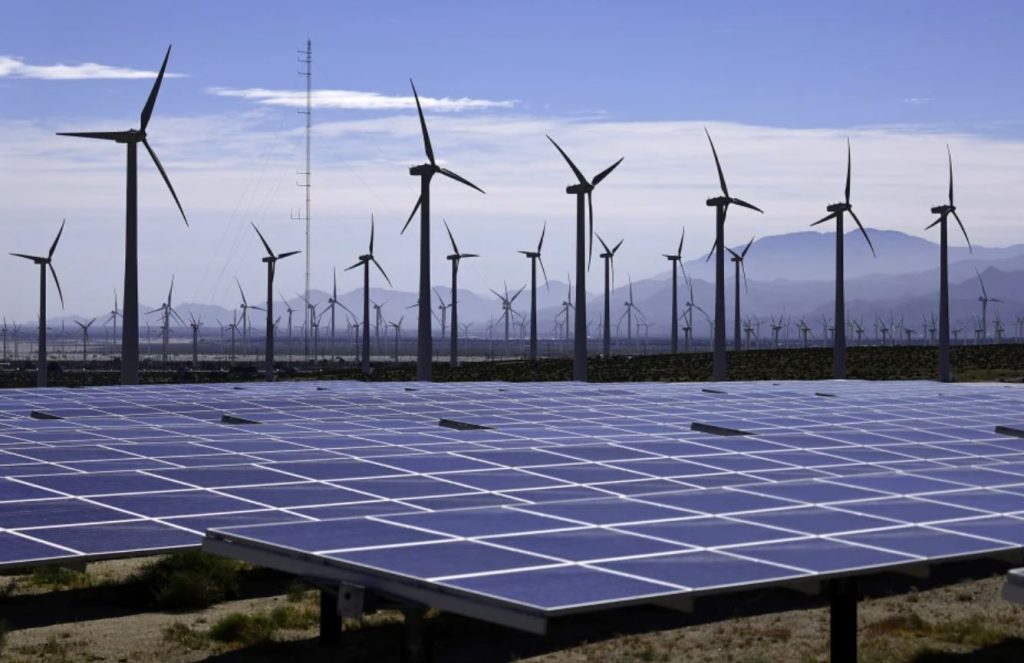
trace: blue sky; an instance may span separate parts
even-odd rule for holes
[[[0,24],[0,193],[9,212],[1,222],[12,251],[47,244],[61,217],[69,217],[66,263],[74,311],[103,307],[121,278],[119,251],[105,252],[123,241],[123,154],[115,146],[54,138],[56,130],[107,130],[134,126],[164,49],[174,43],[169,71],[183,76],[166,80],[151,127],[151,141],[166,166],[194,226],[185,231],[151,165],[139,159],[144,302],[157,302],[174,272],[183,298],[233,305],[234,276],[258,284],[260,266],[248,223],[255,220],[282,250],[301,246],[301,235],[287,217],[303,200],[294,183],[302,152],[301,118],[287,102],[302,88],[295,59],[307,36],[313,40],[317,135],[314,144],[315,285],[324,288],[334,266],[345,267],[362,249],[370,212],[378,217],[382,257],[399,287],[413,288],[415,236],[396,234],[416,198],[416,184],[405,170],[423,157],[406,81],[412,75],[425,98],[435,149],[448,166],[489,190],[486,198],[447,182],[437,187],[434,212],[449,219],[461,239],[491,258],[474,268],[480,291],[524,276],[510,241],[530,245],[544,220],[549,220],[549,271],[562,275],[570,268],[572,203],[561,192],[570,175],[542,136],[552,132],[589,174],[625,155],[627,161],[594,196],[599,230],[607,237],[628,236],[619,269],[640,278],[660,272],[646,257],[673,243],[685,223],[696,254],[710,243],[710,220],[702,200],[715,192],[714,172],[700,128],[711,126],[734,193],[766,207],[764,219],[736,214],[730,221],[738,237],[802,229],[841,193],[845,137],[854,138],[855,200],[866,223],[924,235],[928,207],[943,199],[945,143],[952,144],[959,177],[958,199],[974,240],[992,245],[1013,243],[1016,217],[1008,205],[1024,180],[1012,167],[1024,162],[1019,32],[1024,6],[1016,2],[554,2],[349,2],[7,3]],[[17,279],[28,267],[0,260],[0,278]],[[9,306],[26,317],[33,293],[15,293]],[[281,269],[284,288],[297,289],[301,268]],[[347,290],[360,284],[349,274],[338,287]],[[101,65],[84,79],[83,62]],[[446,272],[443,258],[434,268],[437,280]]]

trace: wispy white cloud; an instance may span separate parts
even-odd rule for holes
[[[321,89],[313,91],[311,101],[314,108],[353,110],[401,110],[415,108],[414,96],[389,96],[374,92],[333,89]],[[302,108],[306,106],[306,93],[298,90],[277,90],[261,88],[247,88],[241,89],[218,87],[208,88],[207,93],[219,96],[245,99],[266,105]],[[461,97],[457,98],[444,97],[440,98],[420,97],[422,106],[431,110],[456,112],[470,110],[508,109],[516,106],[517,100],[490,100]]]
[[[157,75],[157,71],[140,70],[88,62],[72,65],[60,63],[48,65],[38,65],[28,64],[18,57],[0,54],[0,78],[6,77],[48,80],[130,79],[152,79]],[[165,77],[181,77],[183,74],[165,73]]]
[[[931,103],[935,99],[932,97],[909,97],[902,100],[903,104],[916,105],[925,105]]]

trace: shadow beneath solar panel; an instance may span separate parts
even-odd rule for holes
[[[157,610],[154,606],[154,587],[146,580],[132,578],[123,581],[103,583],[81,587],[27,593],[0,597],[0,612],[10,629],[36,628],[61,624],[129,616]],[[264,568],[251,568],[237,571],[237,591],[230,598],[235,600],[270,597],[286,593],[295,580],[291,575]],[[195,609],[183,607],[179,609],[166,608],[161,612],[184,613]]]

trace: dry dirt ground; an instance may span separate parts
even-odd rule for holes
[[[316,593],[288,584],[286,577],[241,588],[243,598],[188,612],[158,612],[127,608],[108,601],[118,584],[147,562],[142,560],[93,563],[84,577],[63,573],[57,579],[41,574],[0,578],[0,618],[8,623],[0,647],[0,662],[90,662],[101,661],[141,663],[317,661],[384,662],[398,660],[401,613],[385,612],[345,624],[341,646],[318,647]],[[431,615],[427,621],[436,662],[529,661],[533,663],[561,663],[651,661],[724,663],[827,661],[828,613],[820,599],[774,592],[697,603],[694,615],[658,609],[641,609],[555,622],[544,639],[449,615]],[[968,572],[979,579],[954,581],[964,575],[927,581],[888,580],[865,586],[859,613],[860,660],[879,663],[1024,662],[1024,609],[1000,599],[1004,566]]]

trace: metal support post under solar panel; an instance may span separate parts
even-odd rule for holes
[[[856,663],[857,659],[857,581],[852,578],[840,578],[830,581],[830,663]]]
[[[319,589],[320,601],[319,645],[324,646],[334,645],[340,642],[342,633],[341,618],[338,612],[338,600],[337,593],[324,589]]]
[[[407,606],[402,608],[404,619],[402,635],[402,642],[401,659],[402,663],[426,663],[431,660],[431,650],[426,632],[426,626],[424,622],[425,609],[417,606]]]

